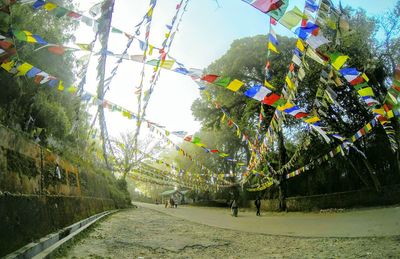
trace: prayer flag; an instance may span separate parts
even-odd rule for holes
[[[289,29],[291,29],[297,25],[301,20],[303,18],[303,14],[300,9],[299,9],[295,6],[293,9],[285,13],[281,19],[279,21],[281,24]]]
[[[223,87],[227,87],[229,84],[231,80],[230,77],[219,77],[216,81],[212,82],[215,84]]]
[[[33,5],[32,7],[35,9],[38,9],[44,5],[45,5],[45,2],[42,0],[37,0]]]
[[[48,51],[56,55],[63,55],[65,52],[65,48],[61,46],[50,46],[49,48],[48,46]]]
[[[78,45],[80,49],[87,51],[91,51],[91,45],[87,44],[76,43],[77,47]]]
[[[41,70],[35,67],[33,67],[27,72],[26,76],[29,78],[32,78],[36,76],[37,74],[41,72]]]
[[[271,106],[272,105],[281,98],[280,97],[280,96],[274,93],[269,94],[271,95],[265,96],[265,97],[262,102],[263,103]]]
[[[285,79],[286,83],[290,90],[291,88],[292,90],[295,89],[295,85],[291,80],[288,75],[287,75]]]
[[[294,107],[294,105],[289,102],[286,102],[284,105],[280,106],[279,106],[276,108],[280,111],[283,111],[290,108]]]
[[[329,43],[330,41],[323,36],[322,32],[319,32],[317,36],[311,35],[310,36],[306,41],[313,49],[316,49],[322,45]]]
[[[298,39],[296,43],[296,47],[302,52],[304,52],[305,48],[303,42],[302,43],[301,39]]]
[[[208,75],[206,75],[201,78],[201,80],[211,83],[212,83],[220,76],[210,74]]]
[[[365,97],[363,96],[374,96],[374,95],[373,91],[371,87],[368,87],[364,88],[360,90],[358,90],[358,92],[361,96]]]
[[[239,80],[235,79],[227,86],[227,89],[231,90],[235,92],[239,90],[244,84],[244,83]]]
[[[287,9],[289,4],[289,0],[281,0],[282,2],[282,4],[278,9],[268,12],[268,16],[269,15],[275,20],[280,20],[282,16],[283,16]]]
[[[301,60],[297,55],[293,55],[292,60],[292,62],[296,64],[297,66],[301,66],[302,61]]]
[[[244,93],[245,95],[251,98],[253,98],[259,101],[262,101],[267,94],[271,93],[271,91],[265,87],[264,87],[260,85],[255,85],[249,89]]]
[[[268,49],[269,49],[278,54],[279,54],[279,52],[276,47],[270,40],[268,43]]]
[[[14,66],[15,62],[14,61],[10,61],[8,62],[0,64],[2,65],[0,66],[8,72],[12,71],[11,70]]]
[[[280,0],[244,0],[244,2],[248,3],[259,10],[264,13],[268,13],[269,12],[278,9],[284,3]]]
[[[318,3],[314,3],[316,2],[313,0],[306,0],[306,2],[305,9],[311,12],[315,12],[317,11],[319,7],[318,8]]]
[[[320,118],[316,116],[314,116],[310,118],[304,120],[305,122],[310,124],[320,121]]]
[[[16,76],[22,76],[26,74],[28,74],[26,73],[34,67],[30,64],[28,63],[24,63],[22,64],[21,65],[17,67],[18,72],[19,71]]]
[[[278,42],[276,34],[272,28],[270,30],[269,37],[269,41],[271,41],[275,46],[279,45],[279,42]]]
[[[56,8],[58,6],[53,3],[48,2],[44,5],[44,9],[48,11],[50,11]]]
[[[66,9],[62,7],[59,6],[55,8],[54,11],[54,15],[59,18],[60,18],[66,15],[69,11]]]
[[[268,88],[272,90],[277,89],[266,80],[264,81],[264,85]]]
[[[349,57],[350,56],[342,55],[341,54],[336,52],[329,55],[331,62],[332,66],[337,70],[341,70],[340,69],[345,63]]]
[[[72,18],[73,18],[77,19],[81,17],[81,15],[72,11],[71,11],[66,15],[68,16]]]
[[[163,60],[161,63],[161,67],[167,69],[169,69],[170,70],[173,66],[175,62],[174,60]]]

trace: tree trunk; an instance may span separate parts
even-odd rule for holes
[[[102,48],[98,66],[97,68],[98,72],[99,83],[97,89],[97,95],[98,99],[103,100],[105,91],[104,86],[105,76],[106,70],[106,66],[108,43],[109,36],[111,24],[112,16],[114,5],[114,0],[106,0],[102,6],[102,14],[98,28],[100,32],[99,37]],[[106,136],[108,139],[108,134],[106,128],[104,110],[103,104],[98,106],[99,123],[101,132],[103,153],[104,159],[107,166],[110,170],[110,165],[107,156],[107,149]]]
[[[357,168],[351,160],[351,159],[345,156],[344,159],[345,157],[345,159],[350,165],[353,169],[354,171],[360,179],[364,184],[365,186],[369,188],[370,186],[370,185],[367,180]]]
[[[278,188],[279,192],[279,207],[280,211],[285,211],[286,209],[286,180],[283,174],[279,176],[279,184]],[[279,158],[279,170],[286,162],[286,155],[287,157],[286,150],[284,144],[284,140],[282,131],[280,129],[278,132],[278,138]]]
[[[367,168],[372,180],[374,184],[375,189],[377,192],[381,192],[381,185],[374,169],[367,159],[363,158],[362,160],[364,164]]]
[[[395,132],[396,140],[397,144],[397,148],[398,148],[395,154],[396,159],[395,162],[396,170],[399,175],[400,173],[400,126],[398,121],[396,120],[398,119],[392,119],[392,122],[393,128]]]

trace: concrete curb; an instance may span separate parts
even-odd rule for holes
[[[111,211],[106,211],[89,217],[60,230],[60,231],[48,235],[35,242],[30,243],[14,252],[3,257],[6,259],[19,258],[17,259],[36,258],[47,258],[60,246],[74,237],[94,223],[104,217],[113,213],[117,212],[119,210],[113,210]]]

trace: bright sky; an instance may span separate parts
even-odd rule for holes
[[[216,0],[191,0],[169,54],[189,68],[196,68],[203,69],[226,52],[233,40],[249,36],[267,33],[267,28],[269,17],[240,0],[218,0],[218,5]],[[193,101],[199,97],[199,91],[196,84],[188,77],[165,70],[162,70],[160,79],[151,98],[146,118],[165,126],[170,130],[183,130],[193,133],[200,127],[199,123],[194,121],[190,108]],[[130,61],[124,61],[120,66],[118,74],[112,82],[110,91],[106,94],[106,99],[137,112],[137,102],[134,87],[139,86],[140,78],[141,64]],[[134,27],[142,18],[148,8],[149,1],[141,0],[116,0],[112,25],[133,35]],[[167,31],[165,25],[170,23],[175,11],[175,7],[179,0],[159,0],[153,14],[153,22],[150,34],[150,43],[159,47],[164,39],[164,35]],[[380,15],[394,6],[396,1],[392,0],[379,1],[379,5],[376,0],[350,0],[342,1],[342,5],[349,5],[355,8],[361,7],[367,10],[368,15]],[[106,113],[110,135],[117,135],[121,132],[131,131],[135,129],[136,121],[127,119],[116,113]],[[122,35],[111,33],[109,47],[113,53],[121,53],[125,47],[128,38]],[[97,86],[96,79],[96,57],[92,62],[89,81],[85,89],[94,93]],[[89,43],[95,35],[86,29],[81,29],[78,33],[78,41]],[[136,40],[128,53],[132,55],[138,55],[143,54]],[[146,70],[145,88],[148,87],[153,68],[148,66]],[[295,5],[302,10],[304,5],[304,0],[292,0],[289,9]],[[81,9],[85,10],[98,1],[90,0],[80,4]],[[291,36],[290,32],[286,28],[278,27],[277,34]],[[109,58],[107,65],[110,71],[115,65],[115,58]],[[337,4],[339,0],[332,0]]]

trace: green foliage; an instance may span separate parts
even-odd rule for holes
[[[400,0],[395,9],[389,12],[385,17],[373,18],[367,16],[364,10],[346,9],[351,30],[339,32],[323,28],[324,34],[334,42],[321,48],[323,53],[341,52],[349,56],[348,66],[364,71],[370,79],[369,84],[374,90],[379,100],[383,100],[389,86],[385,83],[393,76],[394,65],[398,63],[399,21]],[[253,142],[259,134],[263,136],[272,116],[274,108],[263,106],[267,116],[259,129],[258,123],[261,104],[243,96],[244,89],[240,89],[237,94],[217,86],[210,86],[192,106],[194,116],[202,122],[203,128],[200,135],[209,130],[225,140],[235,136],[235,132],[220,121],[223,114],[218,108],[222,107],[248,136]],[[362,157],[352,149],[347,158],[356,163],[354,168],[350,166],[350,162],[340,155],[283,184],[282,188],[286,189],[288,195],[308,195],[358,189],[364,186],[360,177],[368,179],[369,188],[373,185]],[[264,83],[264,69],[266,58],[266,47],[267,41],[264,35],[234,40],[227,53],[207,67],[207,73],[239,79],[249,85]],[[327,144],[316,134],[312,133],[296,119],[286,116],[283,120],[284,145],[280,146],[275,142],[266,155],[266,160],[277,170],[294,156],[292,166],[286,167],[283,173],[287,173],[332,150],[339,142]],[[371,120],[372,115],[353,88],[347,85],[339,87],[329,82],[331,88],[337,93],[337,104],[330,104],[323,110],[326,115],[320,115],[328,129],[344,136],[349,137]],[[396,168],[396,159],[390,151],[385,132],[378,127],[365,141],[356,143],[356,147],[367,155],[369,162],[373,167],[383,185],[398,182],[400,174]],[[312,113],[318,111],[314,104],[322,66],[311,59],[306,58],[307,65],[306,76],[298,85],[295,103]],[[278,36],[280,55],[272,54],[270,58],[272,79],[270,83],[277,88],[277,92],[282,90],[296,39]],[[239,153],[242,149],[249,151],[237,138],[232,143],[231,153]],[[264,197],[278,198],[278,188],[273,187],[263,192]],[[378,29],[385,26],[386,40],[377,39]],[[262,163],[257,170],[269,173],[269,167]],[[256,184],[261,180],[257,177],[252,177],[249,184]],[[378,47],[386,44],[386,48]],[[198,158],[202,155],[196,153]],[[385,59],[390,62],[385,64]],[[356,174],[355,170],[361,173]]]

